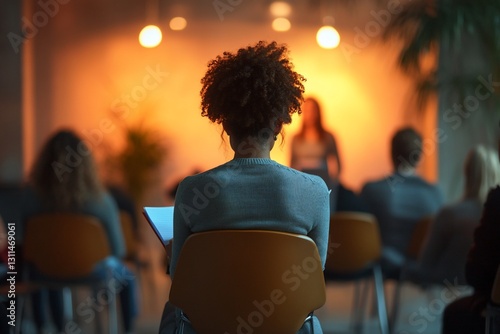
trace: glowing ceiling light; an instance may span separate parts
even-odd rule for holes
[[[177,31],[185,29],[187,25],[187,20],[183,17],[175,17],[171,19],[169,25],[172,30],[177,30]]]
[[[162,33],[159,27],[158,27],[154,25],[149,25],[144,27],[141,31],[139,35],[139,41],[142,46],[146,48],[153,48],[157,46],[161,43],[162,39]]]
[[[340,36],[337,30],[332,26],[322,26],[318,31],[316,37],[317,42],[321,48],[330,49],[336,48],[339,45],[340,41]]]
[[[277,18],[273,20],[272,25],[273,30],[280,32],[282,32],[290,30],[291,26],[291,24],[289,20],[285,18]]]
[[[271,13],[274,17],[286,17],[290,15],[292,10],[292,8],[290,4],[284,1],[276,1],[272,2],[269,8],[269,9]]]

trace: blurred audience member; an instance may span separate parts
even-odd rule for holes
[[[132,274],[121,261],[126,252],[116,204],[99,180],[92,155],[85,143],[73,131],[63,130],[52,135],[43,147],[35,162],[30,176],[29,184],[24,193],[22,225],[18,235],[22,242],[25,225],[29,218],[41,213],[60,212],[68,212],[84,214],[95,216],[102,223],[109,240],[112,256],[96,267],[95,271],[88,279],[95,277],[102,277],[110,267],[117,279],[123,283],[120,293],[125,332],[131,332],[137,312],[137,295],[135,279]],[[33,294],[33,301],[35,322],[39,330],[46,328],[48,321],[47,306],[50,305],[51,313],[59,332],[64,331],[62,303],[62,292],[57,290],[51,290]],[[32,269],[33,278],[43,276]]]
[[[443,196],[437,187],[428,183],[416,174],[416,169],[422,154],[422,138],[413,128],[403,128],[396,132],[392,139],[391,146],[391,156],[394,170],[392,174],[380,180],[365,184],[360,195],[366,202],[370,210],[376,217],[379,224],[383,247],[382,258],[382,270],[386,278],[399,279],[401,268],[406,259],[406,252],[415,225],[424,217],[435,214],[443,204]]]
[[[498,185],[489,192],[483,210],[479,225],[474,231],[473,244],[468,253],[465,270],[465,278],[467,283],[474,288],[474,292],[471,296],[467,296],[454,301],[446,307],[443,316],[443,321],[442,334],[449,334],[461,333],[474,334],[481,334],[485,333],[485,319],[484,312],[487,304],[490,299],[493,285],[500,261],[500,188]],[[500,152],[500,140],[499,142],[499,154]]]
[[[465,266],[467,254],[472,245],[474,230],[479,223],[483,206],[489,191],[500,182],[500,165],[497,152],[480,145],[471,150],[467,155],[464,166],[465,182],[465,188],[463,199],[457,203],[447,206],[440,211],[433,222],[422,250],[416,271],[408,276],[417,277],[421,282],[442,284],[446,279],[450,282],[456,282],[461,285],[466,285],[465,274]]]
[[[345,187],[340,181],[337,186],[335,197],[331,197],[332,199],[336,198],[336,203],[334,209],[334,211],[338,212],[342,211],[357,212],[364,212],[369,213],[370,211],[368,206],[364,199],[350,189]]]

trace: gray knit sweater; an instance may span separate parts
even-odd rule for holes
[[[193,233],[210,230],[223,229],[266,229],[306,235],[315,241],[324,266],[326,257],[329,226],[329,195],[327,187],[321,178],[294,170],[269,159],[255,158],[242,158],[232,160],[206,172],[185,178],[179,186],[176,196],[174,212],[174,236],[170,272],[174,276],[178,257],[182,246],[187,237]]]

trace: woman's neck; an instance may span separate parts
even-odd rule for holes
[[[416,173],[416,168],[412,167],[404,166],[398,166],[396,169],[396,170],[400,175],[405,176],[414,176]]]
[[[255,152],[252,154],[240,154],[237,152],[235,152],[234,157],[234,159],[241,158],[257,158],[270,159],[270,152],[261,152]]]
[[[263,158],[270,159],[270,151],[274,145],[274,141],[272,138],[268,141],[264,142],[259,141],[257,137],[248,137],[244,139],[239,141],[232,138],[230,140],[231,146],[235,153],[233,158]]]

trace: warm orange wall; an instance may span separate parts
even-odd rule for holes
[[[403,111],[407,108],[410,84],[395,66],[396,47],[373,42],[348,59],[342,49],[324,50],[319,48],[314,39],[316,31],[310,28],[294,29],[286,33],[274,33],[265,25],[228,24],[199,22],[190,22],[187,30],[180,32],[165,31],[163,43],[157,49],[143,49],[137,42],[137,26],[124,27],[119,30],[104,32],[56,50],[51,88],[38,85],[38,89],[46,89],[52,100],[52,129],[43,129],[40,133],[46,133],[61,126],[75,127],[95,143],[93,148],[101,155],[118,143],[120,130],[111,116],[111,107],[122,95],[140,91],[149,69],[156,69],[168,73],[155,88],[148,90],[144,100],[139,102],[123,120],[128,124],[144,118],[147,124],[159,130],[165,136],[170,149],[168,160],[164,167],[160,186],[168,185],[176,178],[190,172],[193,168],[206,169],[217,165],[231,158],[230,148],[221,144],[220,128],[200,116],[199,101],[200,80],[204,73],[208,61],[225,50],[232,50],[263,39],[288,43],[296,70],[307,78],[306,93],[317,96],[323,104],[325,124],[335,133],[343,162],[343,182],[357,190],[369,179],[380,177],[391,171],[388,145],[391,135],[397,127],[410,122]],[[272,154],[273,158],[286,165],[289,160],[289,144],[301,121],[296,116],[292,125],[287,128],[284,146],[277,145]],[[341,32],[344,41],[351,42],[354,36],[347,30]],[[431,178],[433,171],[429,169],[425,174]],[[39,110],[36,117],[44,117]]]

